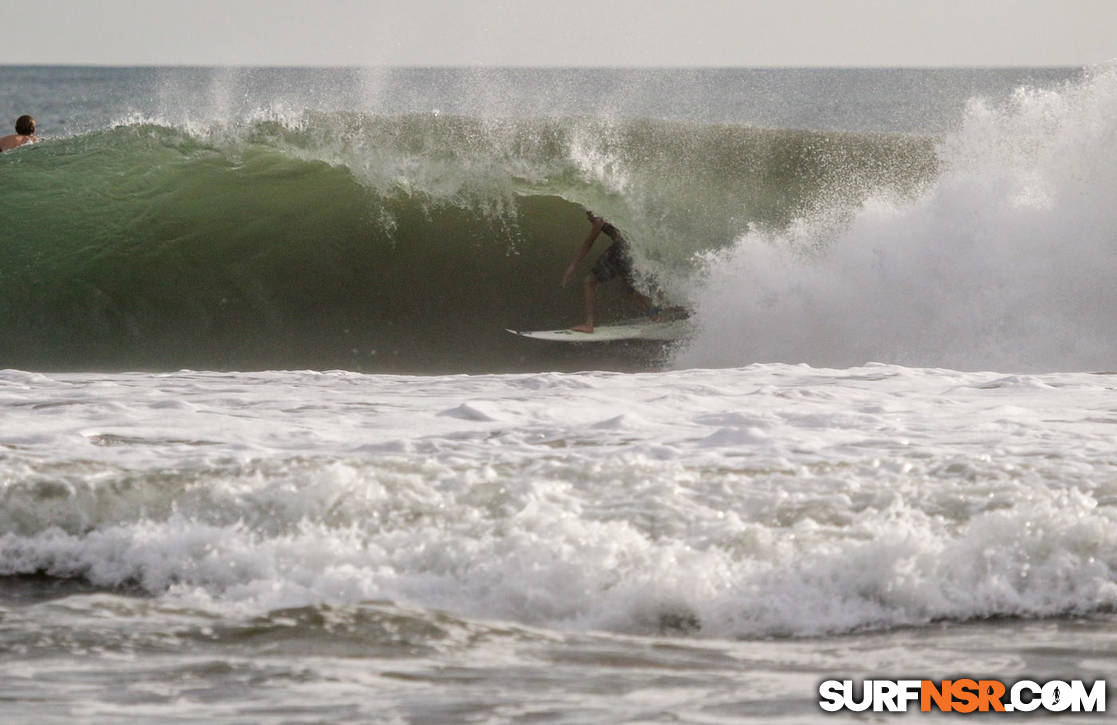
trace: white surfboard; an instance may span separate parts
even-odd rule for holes
[[[646,318],[638,318],[633,320],[620,321],[616,323],[596,326],[593,333],[580,332],[569,329],[533,331],[506,330],[513,334],[534,339],[564,342],[602,342],[628,340],[647,340],[668,341],[683,338],[692,332],[693,326],[688,320],[684,319],[656,322]]]

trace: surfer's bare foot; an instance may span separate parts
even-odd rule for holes
[[[595,327],[591,324],[586,323],[569,328],[573,331],[587,333],[593,333]]]

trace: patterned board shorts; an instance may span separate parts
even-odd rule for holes
[[[600,282],[606,282],[619,276],[623,278],[630,286],[633,282],[631,260],[625,244],[621,242],[614,242],[597,260],[591,271],[594,277]]]

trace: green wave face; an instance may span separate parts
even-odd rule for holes
[[[751,227],[783,227],[814,206],[851,207],[867,192],[885,187],[910,193],[935,174],[932,141],[913,137],[815,133],[646,121],[496,120],[428,115],[402,117],[308,113],[298,122],[255,121],[187,130],[139,123],[38,144],[0,157],[7,190],[0,200],[0,366],[34,369],[252,369],[296,367],[425,372],[644,366],[658,352],[647,348],[586,351],[527,344],[504,333],[504,328],[556,327],[578,322],[581,306],[579,285],[560,288],[561,273],[588,229],[583,210],[590,207],[619,225],[632,243],[644,290],[684,305],[705,253],[727,246]],[[629,313],[613,284],[602,292],[603,317]]]

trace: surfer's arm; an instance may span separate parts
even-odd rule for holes
[[[579,263],[588,255],[596,239],[604,225],[604,221],[600,219],[593,222],[591,229],[586,238],[579,248],[574,257],[568,266],[563,277],[562,285],[565,286],[573,276]]]

